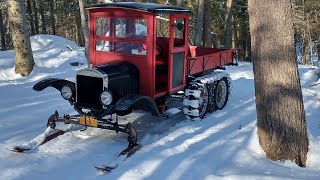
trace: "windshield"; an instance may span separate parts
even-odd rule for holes
[[[96,51],[110,52],[114,52],[124,54],[146,55],[147,48],[146,44],[147,34],[147,20],[144,19],[126,18],[98,17],[96,18],[95,35]]]

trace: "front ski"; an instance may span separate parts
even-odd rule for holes
[[[136,144],[134,145],[130,145],[118,155],[116,159],[109,165],[105,165],[95,166],[96,170],[101,172],[106,173],[110,172],[116,168],[128,158],[134,154],[136,152],[142,148],[142,145]]]
[[[19,153],[31,152],[33,150],[53,139],[57,138],[58,136],[62,135],[67,132],[77,130],[80,128],[75,128],[75,125],[63,125],[63,127],[60,127],[56,129],[56,121],[59,117],[57,110],[54,114],[49,117],[47,124],[47,128],[43,133],[39,135],[35,138],[26,143],[21,145],[15,146],[9,149],[8,150]]]
[[[47,127],[47,128],[44,133],[41,134],[35,138],[31,140],[27,143],[21,145],[15,146],[8,150],[15,152],[22,153],[35,149],[40,146],[57,137],[64,134],[65,132],[65,131],[57,129],[52,129],[51,127]]]

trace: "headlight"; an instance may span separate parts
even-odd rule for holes
[[[61,90],[61,95],[64,99],[69,100],[70,100],[73,94],[71,88],[68,86],[63,86]]]
[[[108,91],[103,91],[101,94],[100,99],[101,103],[106,106],[111,104],[113,99],[112,98],[112,94]]]

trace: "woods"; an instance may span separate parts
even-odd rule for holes
[[[260,144],[269,159],[274,160],[291,160],[303,168],[307,165],[308,141],[306,122],[302,93],[298,71],[297,63],[316,65],[314,56],[319,56],[320,43],[320,3],[316,0],[282,0],[278,1],[258,0],[218,0],[212,1],[208,0],[186,1],[174,0],[168,1],[164,0],[150,1],[136,0],[136,2],[154,2],[162,4],[168,3],[174,5],[190,8],[193,13],[190,17],[190,29],[189,44],[199,46],[225,48],[240,48],[240,60],[248,61],[253,63],[254,80],[255,88],[258,132]],[[71,40],[86,49],[86,55],[89,59],[89,36],[87,15],[82,6],[99,2],[95,0],[6,0],[0,0],[0,33],[1,51],[15,49],[15,72],[27,77],[32,71],[34,64],[29,36],[40,34],[49,34],[61,36]],[[157,31],[164,37],[169,33],[167,28],[158,28]],[[162,26],[170,26],[167,22]]]

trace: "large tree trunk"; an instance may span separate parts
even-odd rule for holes
[[[204,46],[209,47],[213,46],[212,45],[212,41],[211,28],[211,23],[210,8],[210,1],[208,0],[204,0],[204,5],[205,3],[204,9],[203,22],[203,40]]]
[[[267,157],[272,160],[291,160],[302,167],[306,166],[307,155],[308,151],[308,140],[302,95],[294,46],[293,25],[291,14],[291,4],[290,0],[280,0],[276,1],[262,0],[248,0],[249,10],[252,53],[256,100],[258,135],[261,147],[265,152]]]
[[[81,0],[79,0],[79,6],[81,19],[81,23],[84,37],[85,41],[85,49],[87,60],[88,67],[90,64],[89,57],[90,59],[89,52],[89,35],[88,26],[86,22],[86,19],[84,9],[83,1]]]
[[[227,0],[227,9],[225,19],[225,29],[224,44],[225,48],[231,48],[232,42],[232,18],[233,14],[234,0]]]
[[[200,46],[202,44],[203,30],[202,31],[203,27],[203,20],[204,12],[205,0],[198,0],[198,6],[197,19],[196,23],[195,38],[194,43],[196,46]]]
[[[0,33],[1,45],[1,49],[3,52],[6,48],[5,39],[5,33],[3,20],[2,11],[0,8]]]
[[[11,31],[15,54],[15,72],[20,74],[23,76],[28,76],[31,72],[33,68],[34,64],[34,60],[33,58],[29,35],[28,29],[27,26],[27,20],[25,15],[26,13],[23,0],[8,0],[8,12],[9,16],[10,28]]]

